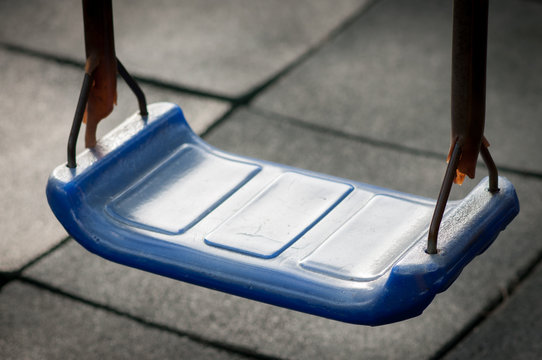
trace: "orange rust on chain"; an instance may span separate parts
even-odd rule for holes
[[[454,182],[461,185],[466,175],[474,179],[478,156],[482,144],[488,144],[484,137],[486,78],[487,28],[487,18],[488,0],[454,0],[453,30],[452,81],[452,124],[451,145],[448,160],[456,143],[462,150]]]
[[[93,147],[96,143],[96,131],[98,122],[109,115],[112,111],[117,99],[116,85],[117,65],[114,44],[112,7],[111,0],[83,0],[86,60],[85,71],[92,76],[93,82],[83,120],[86,124],[85,143],[86,147]]]

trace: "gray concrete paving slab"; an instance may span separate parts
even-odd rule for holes
[[[205,345],[170,332],[146,326],[130,319],[21,283],[15,282],[6,286],[0,293],[0,357],[5,360],[12,359],[93,359],[101,358],[118,359],[245,359],[247,358]]]
[[[375,4],[347,30],[257,99],[255,106],[284,115],[347,132],[420,149],[446,154],[450,143],[450,102],[452,1],[416,0],[410,1],[386,0]],[[542,150],[542,123],[539,118],[542,111],[542,82],[537,74],[542,73],[542,47],[539,40],[542,36],[542,7],[540,3],[516,0],[495,0],[490,2],[487,84],[487,112],[486,135],[492,145],[491,150],[498,165],[541,173],[542,165],[537,156]]]
[[[542,247],[537,222],[542,199],[542,182],[534,179],[511,176],[518,189],[522,203],[522,212],[484,255],[474,260],[450,289],[439,295],[422,316],[404,322],[374,328],[349,325],[259,303],[178,282],[110,263],[88,253],[72,241],[27,270],[24,275],[97,303],[106,304],[124,312],[205,337],[242,345],[269,355],[300,359],[327,358],[331,359],[374,358],[427,358],[435,354],[500,294],[505,287]],[[227,150],[377,184],[415,193],[436,197],[445,164],[438,161],[365,144],[293,125],[279,119],[267,117],[245,110],[236,113],[233,117],[213,130],[207,139],[213,144]],[[457,197],[469,188],[453,189]]]
[[[203,90],[211,91],[229,96],[238,96],[248,91],[275,74],[314,45],[326,37],[331,31],[368,2],[367,0],[306,0],[291,2],[276,0],[236,0],[232,1],[194,0],[178,0],[144,1],[120,0],[114,2],[114,10],[117,54],[127,67],[138,74]],[[82,12],[80,2],[34,0],[22,2],[14,0],[0,2],[0,13],[4,14],[0,28],[0,41],[10,43],[53,54],[83,60],[83,48]]]
[[[542,344],[541,340],[542,328],[542,308],[540,304],[540,289],[542,289],[542,267],[538,266],[537,270],[529,276],[525,282],[521,284],[515,293],[480,326],[474,329],[472,333],[449,354],[445,359],[539,359],[542,354]]]
[[[0,239],[0,272],[13,272],[53,246],[67,235],[55,219],[46,202],[45,187],[48,175],[57,166],[65,161],[67,140],[83,76],[82,70],[0,50],[0,106],[3,116],[0,122],[0,168],[2,172],[0,179],[0,197],[3,203],[0,213],[2,235]],[[191,125],[198,131],[203,131],[230,108],[227,103],[183,95],[149,86],[143,86],[149,101],[172,101],[182,105]],[[101,123],[99,134],[103,133],[137,110],[137,103],[122,81],[119,86],[118,107],[110,117]],[[83,129],[79,143],[79,149],[83,146]]]

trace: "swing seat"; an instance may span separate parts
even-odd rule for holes
[[[61,165],[50,176],[47,187],[47,197],[52,210],[71,236],[90,251],[115,262],[172,278],[263,302],[349,323],[372,325],[390,323],[419,315],[439,292],[444,291],[474,257],[484,251],[520,210],[513,185],[503,177],[499,178],[500,191],[495,195],[488,192],[487,177],[463,200],[448,203],[439,234],[439,252],[433,256],[425,253],[427,234],[435,200],[229,153],[213,148],[192,132],[178,106],[160,102],[149,107],[149,116],[134,115],[102,139],[96,147],[79,154],[76,169]]]

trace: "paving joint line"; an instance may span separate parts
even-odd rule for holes
[[[542,251],[539,251],[535,257],[522,269],[519,270],[516,277],[510,281],[506,287],[483,308],[480,313],[476,316],[460,331],[441,348],[435,355],[429,358],[432,360],[442,359],[469,336],[475,329],[481,325],[495,313],[500,308],[505,305],[510,298],[514,295],[522,283],[524,283],[535,271],[538,266],[542,266]]]
[[[139,83],[177,92],[199,97],[234,103],[238,99],[216,92],[202,90],[183,85],[146,76],[132,74],[133,78]],[[65,56],[57,55],[43,51],[22,46],[6,42],[0,41],[0,48],[1,48],[10,52],[31,57],[77,68],[83,70],[85,65],[79,60]]]
[[[13,280],[13,279],[0,273],[0,292],[1,294],[1,289],[7,284]]]
[[[67,235],[66,237],[62,239],[59,243],[52,247],[47,251],[39,255],[20,268],[17,273],[18,273],[18,275],[22,274],[25,270],[47,257],[54,252],[65,246],[70,240],[72,240],[71,236]]]
[[[299,128],[356,142],[395,151],[402,153],[407,153],[416,156],[420,156],[433,159],[442,160],[446,158],[447,153],[441,153],[429,150],[418,149],[413,147],[357,134],[349,133],[343,130],[338,129],[323,125],[316,124],[305,120],[282,114],[269,110],[252,106],[248,109],[252,112],[275,121],[286,123]],[[542,180],[542,173],[534,171],[519,169],[512,167],[498,165],[498,171],[536,179]],[[478,161],[478,165],[485,167],[484,161]]]
[[[25,270],[34,265],[51,254],[65,245],[71,238],[69,235],[64,238],[58,243],[46,251],[30,260],[25,264],[18,269],[14,271],[6,272],[0,272],[0,289],[8,283],[19,278]]]
[[[0,48],[7,51],[14,53],[44,60],[70,66],[72,67],[76,67],[80,69],[84,69],[84,65],[82,62],[69,57],[56,55],[43,51],[38,50],[7,42],[3,41],[0,41]]]
[[[257,359],[274,360],[281,360],[281,358],[260,353],[245,347],[233,344],[208,339],[200,335],[176,329],[166,325],[146,320],[125,312],[116,309],[110,306],[94,302],[34,279],[30,277],[20,276],[17,280],[25,283],[98,309],[109,312],[121,317],[129,319],[145,326],[172,333],[180,337],[184,337],[199,344],[205,345],[232,353]],[[508,285],[481,310],[479,314],[475,317],[458,333],[430,358],[431,360],[442,359],[469,336],[475,328],[479,327],[484,322],[501,307],[514,295],[521,284],[525,282],[538,266],[542,266],[542,251],[539,251],[537,255],[522,269],[519,270],[516,278],[511,280]]]
[[[214,340],[205,337],[198,334],[177,329],[164,324],[147,320],[126,312],[117,309],[111,306],[92,301],[66,291],[33,278],[22,275],[17,280],[40,289],[48,291],[56,295],[64,297],[91,307],[112,313],[116,315],[136,322],[141,325],[163,331],[171,333],[197,343],[234,354],[240,355],[254,359],[269,360],[283,360],[283,358],[260,353],[250,348],[240,345]]]
[[[364,15],[377,3],[383,0],[370,0],[363,4],[342,22],[332,29],[322,38],[313,45],[309,47],[306,51],[273,75],[252,90],[239,98],[240,105],[248,105],[256,97],[271,85],[275,83],[282,78],[298,67],[329,43],[335,39],[355,23],[360,17]]]
[[[233,113],[234,111],[243,106],[250,105],[253,100],[268,88],[293,71],[325,46],[336,38],[355,23],[358,19],[365,15],[373,6],[383,0],[370,0],[363,4],[344,20],[313,45],[309,47],[306,51],[286,65],[280,70],[243,95],[239,96],[233,103],[231,109],[226,116],[222,117],[209,126],[202,136],[203,137],[211,133]]]

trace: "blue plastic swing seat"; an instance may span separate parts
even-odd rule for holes
[[[425,254],[427,232],[435,204],[434,200],[286,166],[227,153],[210,146],[193,133],[177,105],[161,103],[150,106],[147,119],[134,115],[102,139],[95,148],[79,155],[77,168],[71,169],[64,164],[55,169],[48,181],[47,194],[50,206],[70,235],[90,251],[110,260],[161,275],[271,304],[350,323],[376,325],[394,322],[419,315],[439,292],[444,291],[474,257],[484,251],[520,210],[513,185],[503,177],[499,178],[500,192],[493,195],[487,191],[487,179],[483,180],[464,200],[448,203],[439,235],[439,254]]]

